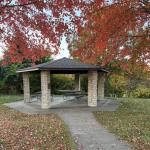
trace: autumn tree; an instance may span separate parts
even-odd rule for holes
[[[76,18],[76,9],[78,9],[77,5],[78,5],[79,1],[70,1],[66,0],[64,1],[56,0],[52,1],[46,0],[2,0],[0,3],[0,41],[6,44],[6,49],[4,52],[4,59],[6,63],[21,62],[26,59],[31,59],[32,63],[36,62],[38,60],[42,57],[47,56],[53,54],[57,54],[59,50],[60,43],[62,36],[66,36],[72,32],[73,24],[71,21]],[[69,24],[68,21],[66,21],[69,20]]]
[[[116,65],[123,69],[128,71],[130,73],[135,70],[137,65],[143,69],[148,70],[149,68],[148,63],[150,63],[150,4],[149,0],[117,0],[107,1],[95,0],[90,3],[88,7],[86,7],[86,12],[84,18],[83,25],[79,27],[70,47],[71,52],[74,57],[78,57],[83,61],[89,63],[94,63],[98,64],[102,66],[108,66],[111,64]],[[116,61],[118,63],[112,63]]]
[[[58,53],[60,49],[59,47],[62,36],[66,36],[70,47],[72,55],[79,58],[83,61],[89,63],[96,63],[102,66],[106,66],[113,61],[118,61],[122,68],[128,68],[127,63],[123,63],[127,60],[132,61],[132,65],[136,63],[145,68],[150,60],[150,50],[149,46],[150,40],[149,34],[150,12],[150,4],[149,0],[113,0],[109,1],[103,0],[66,0],[62,1],[58,0],[51,1],[47,0],[4,0],[0,2],[0,31],[1,41],[6,43],[9,51],[4,52],[4,57],[11,62],[21,61],[30,57],[33,63],[37,60],[41,58],[41,56],[45,56]],[[73,37],[77,40],[72,44]]]

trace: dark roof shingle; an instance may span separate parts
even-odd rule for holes
[[[61,59],[56,60],[49,62],[44,63],[37,65],[35,65],[35,66],[22,69],[17,70],[17,72],[26,72],[40,70],[99,70],[104,72],[108,72],[108,71],[98,66],[91,64],[86,64],[79,61],[67,58],[63,58]]]

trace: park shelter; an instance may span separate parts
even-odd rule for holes
[[[97,106],[97,102],[98,98],[99,100],[104,98],[104,86],[105,76],[108,71],[101,67],[93,64],[86,64],[74,59],[65,58],[61,58],[63,59],[60,59],[48,62],[33,66],[34,67],[29,67],[22,69],[17,70],[18,73],[22,73],[23,77],[24,100],[25,103],[31,102],[30,87],[30,85],[29,74],[33,72],[37,71],[41,73],[41,108],[46,109],[50,108],[51,106],[51,82],[50,75],[53,74],[75,74],[75,90],[79,90],[80,92],[80,74],[88,74],[88,106],[93,107]]]

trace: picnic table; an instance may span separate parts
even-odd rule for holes
[[[31,95],[31,99],[34,98],[38,99],[37,100],[37,101],[41,101],[41,91],[37,91],[39,92],[35,92],[35,93]]]
[[[87,93],[82,91],[70,90],[59,90],[57,91],[63,95],[63,99],[66,100],[67,100],[67,97],[70,96],[75,96],[76,99],[78,99],[86,95],[87,95]],[[35,93],[31,95],[31,98],[35,98],[38,100],[36,101],[41,101],[41,91],[37,91],[39,92],[35,92]],[[53,97],[51,94],[52,100],[53,102]]]
[[[63,95],[63,99],[64,99],[68,96],[75,96],[76,99],[77,97],[77,99],[82,97],[86,95],[87,95],[87,93],[82,91],[72,90],[58,90],[58,92],[59,92]]]

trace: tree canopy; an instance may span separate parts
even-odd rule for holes
[[[84,25],[78,28],[78,34],[75,39],[70,46],[72,51],[72,55],[79,58],[84,61],[88,63],[96,63],[102,66],[108,66],[110,63],[114,65],[120,65],[123,69],[127,69],[132,72],[133,66],[137,66],[141,67],[146,70],[149,68],[148,63],[150,63],[150,2],[147,0],[120,0],[104,1],[96,0],[90,3],[87,9],[84,17],[85,21]]]
[[[6,44],[7,50],[4,51],[4,58],[6,63],[19,62],[20,63],[26,59],[30,59],[33,63],[38,60],[45,56],[59,53],[60,39],[67,34],[71,33],[72,21],[71,23],[72,18],[76,18],[76,12],[78,1],[69,1],[65,0],[65,1],[56,0],[52,1],[46,0],[2,0],[0,3],[0,40]],[[69,24],[67,23],[70,19]]]
[[[25,59],[31,59],[32,63],[45,56],[58,53],[60,49],[59,47],[62,36],[66,36],[67,37],[72,56],[80,58],[83,61],[89,63],[95,63],[104,66],[108,66],[109,64],[118,65],[125,69],[130,68],[137,64],[146,70],[150,67],[146,64],[150,63],[150,4],[149,0],[110,0],[112,1],[104,0],[63,0],[65,1],[55,0],[51,1],[47,0],[6,0],[0,2],[0,11],[1,9],[0,18],[0,32],[1,40],[7,44],[8,49],[4,53],[4,57],[7,63],[16,62],[21,62]]]

